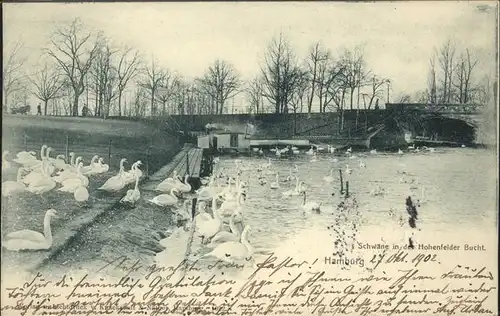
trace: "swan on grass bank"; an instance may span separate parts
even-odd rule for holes
[[[50,209],[46,211],[44,219],[44,234],[31,230],[22,230],[10,233],[6,235],[6,240],[2,242],[2,246],[7,249],[12,251],[29,250],[45,250],[49,249],[52,245],[51,218],[57,217],[57,213],[55,209]]]
[[[126,194],[120,201],[122,203],[135,204],[140,198],[140,192],[138,187],[139,183],[139,174],[136,174],[135,177],[135,185],[133,189],[129,189]]]
[[[126,185],[126,184],[123,177],[124,169],[124,163],[127,161],[126,158],[122,158],[120,162],[120,168],[118,173],[114,176],[109,178],[102,186],[98,188],[98,190],[102,190],[110,192],[116,192],[122,190]]]
[[[168,206],[175,205],[178,201],[178,199],[175,193],[180,193],[177,188],[173,188],[172,190],[171,188],[170,194],[161,194],[157,196],[156,195],[153,199],[149,200],[149,202],[159,206]]]
[[[6,181],[2,183],[2,195],[6,197],[11,196],[17,193],[23,192],[27,189],[25,185],[22,181],[22,175],[28,171],[24,168],[22,167],[18,169],[17,174],[17,180],[15,181]]]

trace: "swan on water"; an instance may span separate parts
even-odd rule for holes
[[[140,178],[138,174],[136,174],[135,184],[134,189],[129,189],[126,194],[120,201],[121,203],[125,203],[134,204],[140,199],[140,192],[138,187]]]
[[[202,243],[204,244],[208,243],[210,238],[211,238],[221,230],[223,225],[223,221],[220,213],[221,209],[217,209],[216,198],[214,198],[214,203],[212,203],[212,207],[213,217],[208,220],[200,221],[201,222],[195,221],[196,229],[201,237],[202,239]]]
[[[280,188],[279,179],[279,174],[277,173],[275,177],[275,182],[273,182],[270,184],[270,188],[272,189],[276,189]]]
[[[308,155],[313,155],[315,153],[312,145],[310,148],[306,153]]]
[[[348,164],[346,164],[345,173],[347,174],[351,174],[352,173],[352,169],[350,169]]]
[[[237,194],[235,199],[233,200],[226,200],[222,203],[220,208],[221,214],[226,211],[231,210],[237,209],[241,208],[242,203],[241,202],[242,198],[244,200],[246,195],[247,194],[242,191],[244,190],[240,190]]]
[[[236,260],[244,260],[248,261],[252,259],[254,253],[254,249],[248,241],[247,236],[251,230],[250,226],[245,226],[245,227],[241,234],[241,238],[239,242],[233,241],[226,242],[219,245],[212,251],[202,256],[202,258],[208,257],[212,256],[218,258],[219,260],[234,264]]]
[[[334,181],[333,173],[334,169],[331,169],[329,174],[328,176],[324,176],[323,179],[326,182],[330,183]]]
[[[203,221],[207,221],[212,219],[212,216],[206,212],[206,203],[204,202],[200,202],[199,201],[197,211],[198,209],[198,213],[199,214],[195,215],[194,220],[198,222]]]
[[[362,161],[360,159],[359,163],[359,167],[362,168],[366,168],[366,164]]]
[[[211,242],[207,245],[211,248],[213,248],[225,242],[229,242],[231,241],[238,242],[241,240],[241,236],[240,232],[236,226],[234,222],[234,218],[238,215],[237,213],[233,213],[229,221],[230,232],[228,231],[220,231],[212,237]]]
[[[304,197],[303,201],[302,206],[301,206],[304,212],[307,213],[312,212],[310,211],[320,212],[321,203],[313,202],[306,202],[307,197],[306,196],[306,190],[303,190],[302,193]]]
[[[345,154],[347,155],[350,155],[352,152],[352,147],[350,147],[346,150]]]
[[[317,162],[317,155],[315,151],[312,155],[311,160],[310,158],[310,162]]]
[[[55,209],[50,209],[46,211],[43,224],[44,224],[44,234],[31,230],[22,230],[10,233],[6,235],[6,240],[2,242],[2,246],[7,249],[12,251],[29,250],[44,250],[49,249],[52,245],[51,218],[57,217],[57,213]]]
[[[289,182],[293,180],[294,178],[292,172],[292,168],[289,169],[289,173],[288,176],[282,181],[286,182]]]
[[[110,192],[116,192],[122,190],[126,185],[126,184],[122,175],[123,175],[124,171],[124,163],[126,162],[126,158],[122,158],[120,162],[120,168],[118,173],[114,176],[109,178],[102,186],[98,188],[98,190],[102,190]]]
[[[8,197],[20,192],[24,192],[26,190],[26,186],[25,185],[22,181],[22,176],[26,173],[26,169],[22,167],[18,169],[17,174],[17,180],[15,181],[6,181],[2,183],[2,187],[1,191],[3,196]]]
[[[283,197],[296,196],[300,195],[301,187],[302,185],[298,177],[296,177],[296,184],[294,189],[292,189],[282,192]]]
[[[172,188],[170,192],[170,194],[161,194],[154,197],[154,198],[148,201],[159,206],[168,206],[175,205],[178,201],[178,199],[175,193],[179,193],[178,189],[174,188]]]
[[[375,155],[377,154],[377,150],[376,149],[372,149],[371,151],[370,149],[370,154]]]

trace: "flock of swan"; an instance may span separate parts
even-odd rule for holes
[[[183,195],[192,191],[188,174],[181,180],[175,172],[154,188],[159,193],[147,202],[161,208],[176,208],[173,212],[177,221],[188,227],[194,226],[194,231],[201,239],[202,245],[212,250],[202,257],[213,256],[230,263],[240,260],[250,260],[256,251],[247,239],[252,227],[244,224],[245,206],[248,183],[242,180],[242,173],[253,172],[249,167],[243,166],[241,160],[235,160],[236,173],[226,174],[223,169],[209,178],[202,179],[203,186],[195,193],[199,202],[194,214],[190,214],[190,199],[182,201]],[[57,155],[55,159],[50,157],[51,148],[43,144],[40,153],[40,159],[36,158],[36,152],[19,152],[12,162],[7,160],[8,152],[4,152],[2,158],[2,171],[14,167],[14,163],[19,165],[16,181],[6,181],[2,183],[2,195],[8,197],[21,192],[29,192],[41,196],[59,186],[58,191],[72,194],[76,202],[86,202],[89,197],[88,187],[90,176],[107,172],[109,168],[100,157],[94,156],[89,165],[85,166],[81,157],[75,157],[75,153],[70,153],[70,163],[66,162],[64,155]],[[281,179],[270,158],[267,162],[257,167],[255,175],[259,184],[263,186],[269,184],[270,190],[281,190],[282,198],[303,197],[300,207],[304,214],[317,213],[321,212],[321,203],[307,200],[308,185],[298,177],[298,167],[291,168],[285,178]],[[53,243],[50,225],[51,218],[56,217],[58,213],[53,209],[48,209],[44,219],[44,234],[29,230],[18,231],[8,234],[2,244],[6,249],[15,251],[22,250],[49,249]],[[109,192],[119,192],[128,185],[135,182],[134,188],[129,190],[120,201],[124,203],[136,203],[140,200],[139,181],[143,174],[139,168],[143,163],[137,160],[127,172],[123,165],[127,161],[124,157],[120,162],[120,168],[117,174],[109,178],[98,190]],[[336,153],[336,148],[328,144],[327,148],[313,146],[305,153],[311,157],[311,162],[316,161],[318,152]],[[288,153],[296,154],[299,150],[295,147],[288,146],[282,149],[275,148],[270,150],[276,156]],[[348,148],[345,153],[348,159],[359,159],[359,168],[366,168],[366,164],[352,152],[352,148]],[[327,184],[334,181],[334,168],[323,179]],[[416,153],[420,150],[435,151],[431,148],[415,148],[410,146],[407,151]],[[353,172],[347,163],[344,172],[349,175]],[[372,195],[383,194],[380,189]],[[257,148],[254,152],[261,153],[263,149]],[[369,154],[376,155],[376,150],[372,150]],[[333,158],[332,162],[338,162],[338,158]],[[399,149],[398,154],[403,155],[403,151]]]
[[[9,151],[4,151],[2,155],[2,173],[17,169],[17,181],[2,181],[2,196],[8,198],[21,193],[30,193],[41,197],[45,201],[44,194],[55,189],[59,192],[71,194],[77,203],[86,203],[89,198],[89,177],[108,172],[110,166],[104,163],[104,159],[96,155],[92,158],[89,165],[83,165],[83,157],[77,156],[73,152],[69,153],[71,161],[67,162],[64,155],[58,155],[54,158],[50,157],[52,148],[44,144],[40,150],[40,160],[34,151],[24,151],[17,153],[16,158],[8,160]],[[57,216],[57,212],[53,209],[48,209],[44,218],[44,234],[29,230],[23,230],[10,233],[6,235],[6,240],[2,242],[2,246],[9,250],[17,251],[22,250],[31,250],[48,249],[52,246],[51,219]],[[138,185],[142,172],[138,167],[143,163],[139,161],[134,163],[129,171],[125,171],[124,164],[127,160],[123,158],[120,162],[120,169],[117,175],[110,177],[98,190],[110,192],[118,192],[135,181],[135,188],[127,191],[121,202],[136,202],[140,196]]]

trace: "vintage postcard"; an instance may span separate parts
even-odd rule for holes
[[[1,315],[360,315],[498,315],[498,1],[324,2],[215,2],[3,3],[2,179],[1,200]]]

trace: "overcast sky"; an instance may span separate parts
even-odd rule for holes
[[[493,76],[495,71],[495,30],[496,2],[475,2],[340,3],[336,2],[270,2],[170,3],[149,3],[21,4],[3,4],[3,15],[4,49],[9,49],[9,44],[21,38],[26,44],[25,53],[30,54],[30,63],[36,64],[41,54],[41,48],[47,45],[49,37],[55,26],[79,16],[90,28],[101,30],[117,44],[124,44],[136,48],[149,60],[153,54],[161,65],[176,71],[188,78],[201,75],[208,65],[218,57],[232,63],[242,77],[247,79],[259,73],[259,64],[269,40],[281,31],[288,37],[298,56],[303,57],[313,43],[319,40],[336,55],[344,48],[351,49],[358,45],[363,45],[368,68],[378,75],[390,78],[393,83],[393,94],[410,93],[426,88],[428,60],[434,49],[450,38],[455,40],[459,48],[469,47],[480,59],[479,72]]]

